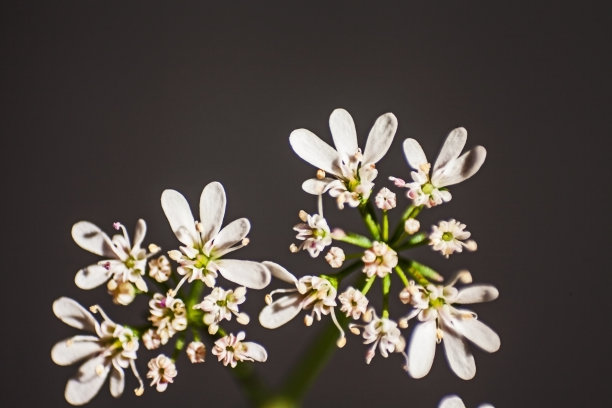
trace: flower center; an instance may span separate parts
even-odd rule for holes
[[[442,240],[446,241],[450,241],[453,240],[454,237],[453,234],[449,232],[444,232],[442,236]]]
[[[198,254],[196,257],[196,259],[194,265],[197,268],[202,269],[206,267],[210,259],[210,258],[203,254]]]
[[[438,308],[442,307],[445,303],[444,299],[440,297],[439,298],[433,299],[430,298],[429,301],[430,306],[434,308]]]
[[[134,268],[135,264],[136,266],[136,261],[133,257],[129,257],[125,262],[126,267],[130,269]]]
[[[431,194],[434,189],[434,187],[431,183],[427,182],[422,187],[422,189],[423,193],[427,194]]]

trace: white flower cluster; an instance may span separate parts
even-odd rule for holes
[[[128,306],[140,294],[148,292],[151,285],[161,289],[162,293],[153,293],[149,301],[148,322],[137,330],[114,323],[97,306],[92,309],[102,314],[104,320],[100,325],[89,312],[72,299],[60,298],[53,305],[54,312],[64,322],[76,328],[92,332],[95,336],[78,335],[57,344],[52,351],[52,358],[57,364],[65,365],[86,359],[75,377],[68,381],[65,393],[66,400],[73,405],[84,405],[95,396],[109,375],[111,395],[117,397],[122,394],[124,386],[124,368],[131,367],[140,384],[136,394],[141,395],[144,390],[135,362],[140,340],[148,351],[173,343],[174,347],[172,358],[160,353],[148,362],[150,385],[160,392],[164,391],[177,375],[175,360],[186,344],[186,333],[193,332],[193,339],[184,350],[192,364],[205,362],[206,346],[202,341],[202,334],[210,337],[212,351],[224,365],[234,367],[241,361],[267,361],[267,352],[261,345],[245,341],[244,330],[235,335],[220,328],[221,321],[230,321],[233,315],[242,326],[249,323],[249,316],[238,309],[246,300],[246,289],[262,289],[269,284],[271,277],[270,271],[263,263],[245,260],[227,259],[226,255],[248,244],[249,221],[245,218],[238,219],[222,228],[226,202],[225,190],[220,183],[212,182],[203,189],[199,203],[200,221],[195,221],[185,197],[175,190],[164,190],[161,199],[161,204],[172,230],[182,245],[176,250],[154,257],[161,249],[152,243],[146,250],[141,247],[146,233],[146,223],[138,219],[132,243],[125,227],[117,222],[113,227],[122,233],[110,238],[98,227],[87,221],[77,222],[72,229],[72,236],[80,247],[99,256],[103,259],[76,272],[75,283],[81,289],[92,289],[105,283],[114,303]],[[225,289],[217,285],[220,276],[240,286],[233,289]],[[191,285],[188,291],[183,291],[185,285]],[[174,269],[170,259],[178,263]],[[168,286],[169,281],[177,284],[172,287]]]
[[[486,157],[486,150],[480,145],[461,155],[468,135],[463,127],[450,132],[432,168],[418,142],[407,138],[403,144],[405,158],[412,169],[410,182],[390,176],[396,187],[407,188],[408,205],[395,229],[390,229],[388,213],[399,206],[396,194],[387,187],[382,187],[376,195],[372,194],[377,171],[374,165],[389,151],[397,126],[395,115],[388,113],[379,117],[369,134],[363,154],[359,148],[353,119],[344,109],[337,109],[331,114],[329,122],[335,149],[307,130],[299,129],[291,132],[290,143],[299,157],[318,168],[317,177],[304,182],[302,186],[305,192],[318,196],[318,213],[313,216],[300,212],[303,223],[296,226],[297,238],[305,242],[299,246],[291,245],[292,252],[306,250],[315,258],[334,241],[358,247],[357,253],[345,253],[346,249],[333,245],[324,258],[332,268],[339,268],[349,258],[358,260],[334,274],[297,278],[279,265],[267,265],[273,276],[294,286],[290,289],[278,289],[272,292],[258,319],[264,327],[277,328],[292,319],[302,310],[313,309],[304,321],[310,326],[313,316],[330,315],[340,330],[339,346],[345,345],[344,320],[364,320],[348,324],[350,331],[363,336],[363,343],[370,345],[365,360],[370,364],[377,351],[384,357],[397,352],[405,357],[405,368],[412,377],[419,378],[429,373],[437,343],[443,343],[451,369],[461,378],[470,380],[475,374],[475,362],[466,344],[471,343],[488,352],[495,352],[501,345],[496,333],[478,319],[474,313],[456,306],[494,300],[499,294],[491,285],[475,285],[455,288],[456,282],[471,283],[471,273],[463,271],[445,285],[441,285],[442,275],[403,253],[410,249],[427,244],[447,258],[454,253],[477,250],[477,246],[464,224],[452,219],[434,225],[430,234],[423,233],[417,217],[422,210],[448,202],[452,197],[448,187],[470,178],[480,169]],[[330,228],[331,224],[323,216],[322,197],[327,192],[334,198],[340,210],[347,204],[358,209],[371,236],[349,232],[344,228]],[[393,281],[400,282],[399,300],[410,308],[403,317],[393,320],[389,315],[390,289]],[[381,282],[383,306],[379,314],[367,295],[376,281]],[[350,286],[341,292],[339,288],[344,278],[359,270],[363,273],[356,286]],[[335,310],[338,305],[345,319],[339,324]],[[409,337],[402,335],[411,321],[415,321]],[[279,293],[285,294],[272,302],[272,296]]]

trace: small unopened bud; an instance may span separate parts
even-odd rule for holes
[[[352,325],[348,327],[351,332],[352,333],[356,335],[360,335],[361,332],[357,326]]]
[[[299,252],[299,248],[295,244],[291,244],[289,247],[290,252],[295,253]]]
[[[205,361],[206,353],[206,348],[204,344],[198,341],[192,341],[187,348],[186,352],[191,363],[201,363]]]
[[[340,228],[334,228],[331,232],[331,237],[334,239],[342,239],[347,236],[346,235],[345,231]]]
[[[472,283],[472,278],[471,273],[467,270],[462,270],[460,271],[459,271],[457,276],[459,281],[460,282],[464,284],[468,284]]]
[[[407,220],[406,220],[404,224],[404,228],[405,232],[411,235],[412,235],[419,231],[420,227],[420,222],[415,219],[411,218]]]
[[[160,251],[161,251],[161,247],[153,243],[152,243],[148,245],[148,249],[150,253],[156,253]]]
[[[320,180],[324,179],[326,175],[325,171],[321,169],[318,169],[316,173],[316,178]]]
[[[364,322],[368,323],[372,320],[373,314],[373,309],[369,309],[363,314],[363,318]]]

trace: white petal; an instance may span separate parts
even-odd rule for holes
[[[246,237],[250,230],[250,223],[248,219],[244,218],[240,218],[232,222],[226,226],[219,232],[214,241],[215,254],[227,253],[227,251],[222,251],[242,241]]]
[[[125,375],[123,370],[114,367],[110,377],[110,391],[112,396],[116,398],[120,397],[124,390],[125,381],[124,380]]]
[[[343,175],[338,167],[339,159],[338,152],[313,133],[306,129],[295,129],[290,136],[290,143],[296,154],[304,160],[312,165],[329,173],[340,176]]]
[[[285,324],[298,315],[301,309],[301,304],[302,296],[298,293],[294,293],[290,295],[281,297],[269,305],[265,306],[260,313],[259,318],[260,324],[264,327],[270,329],[275,329]]]
[[[447,137],[439,153],[433,168],[434,173],[438,170],[446,166],[451,161],[455,159],[459,156],[465,145],[467,138],[467,132],[465,128],[460,127],[451,131]]]
[[[195,228],[195,221],[188,203],[184,196],[175,190],[168,189],[163,191],[161,198],[161,205],[170,225],[178,240],[185,245],[191,247],[197,242],[198,233]]]
[[[82,365],[76,377],[70,379],[67,383],[65,391],[65,397],[68,402],[73,405],[83,405],[89,402],[99,391],[107,377],[110,368],[109,365],[103,365],[103,358],[95,358],[88,361]],[[102,371],[98,374],[96,371],[97,367],[101,367]]]
[[[471,379],[474,377],[476,370],[474,358],[468,348],[467,342],[455,333],[454,332],[445,330],[442,342],[444,346],[447,360],[453,372],[459,377],[465,380]]]
[[[119,257],[116,253],[108,235],[93,223],[86,221],[81,221],[74,224],[71,231],[71,234],[75,242],[82,248],[97,255],[113,258]]]
[[[459,333],[482,349],[490,353],[496,352],[500,347],[500,338],[493,330],[476,318],[467,318],[461,319],[455,319],[455,327],[458,333]]]
[[[146,222],[142,219],[138,219],[135,229],[134,236],[134,240],[132,244],[133,249],[134,248],[140,248],[146,234],[147,229]]]
[[[265,362],[267,359],[267,352],[264,347],[256,343],[252,342],[243,342],[243,345],[247,345],[247,350],[243,354],[248,357],[256,361],[261,362]]]
[[[53,302],[53,310],[55,315],[66,324],[75,328],[92,332],[96,331],[97,322],[92,315],[92,314],[71,298],[62,297]]]
[[[99,264],[95,264],[79,270],[75,276],[75,283],[77,287],[87,290],[95,288],[101,285],[107,281],[110,277],[111,271]]]
[[[494,287],[490,285],[473,285],[460,289],[453,303],[466,304],[478,303],[490,301],[497,299],[499,294],[498,290]]]
[[[307,193],[315,195],[320,195],[325,193],[328,189],[330,185],[335,179],[326,178],[321,180],[314,178],[307,180],[302,183],[302,189]]]
[[[269,284],[271,279],[270,272],[265,266],[258,262],[243,260],[237,260],[221,259],[216,261],[219,271],[224,278],[242,286],[253,289],[261,289],[265,287]]]
[[[407,365],[409,374],[415,378],[422,378],[428,374],[432,366],[435,354],[436,342],[436,319],[432,319],[416,325],[413,331],[407,353],[408,355]]]
[[[330,116],[329,124],[336,149],[341,158],[354,156],[358,149],[357,136],[354,121],[349,113],[343,109],[335,109]]]
[[[203,243],[205,243],[216,236],[218,234],[222,224],[225,213],[226,203],[226,195],[223,186],[218,182],[212,182],[205,186],[201,194],[199,207],[200,215],[200,222],[202,225],[202,232],[201,232]]]
[[[376,121],[369,134],[364,151],[362,163],[366,164],[373,163],[377,163],[387,152],[393,140],[397,127],[397,118],[391,113],[387,113],[380,116]]]
[[[414,139],[409,138],[404,141],[403,146],[404,153],[410,167],[415,170],[421,170],[421,165],[428,163],[426,156],[422,148],[418,142]]]
[[[94,336],[77,335],[59,342],[55,344],[51,351],[51,358],[57,365],[65,366],[73,364],[102,350],[103,348],[99,342],[99,338]]]
[[[286,269],[280,265],[276,263],[269,261],[264,261],[263,263],[268,269],[271,272],[272,276],[285,282],[293,284],[293,285],[297,285],[297,278]]]
[[[452,396],[447,396],[443,398],[440,402],[438,406],[438,408],[466,408],[462,400],[458,396],[454,395]]]
[[[461,182],[473,176],[481,167],[486,157],[486,149],[481,146],[476,146],[476,147],[449,163],[437,172],[434,172],[432,179],[432,183],[437,187],[443,187],[453,185]]]

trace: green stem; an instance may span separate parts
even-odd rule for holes
[[[389,228],[388,215],[386,209],[384,212],[383,210],[382,227],[382,238],[384,242],[388,241],[389,232]]]
[[[374,240],[379,241],[380,239],[380,230],[378,225],[375,219],[375,214],[371,205],[371,203],[367,202],[359,205],[359,210],[365,224],[368,229]]]
[[[339,236],[334,238],[335,240],[348,243],[354,245],[365,248],[371,248],[372,244],[371,240],[366,237],[359,234],[353,233],[344,233],[344,236]]]
[[[389,241],[394,244],[397,243],[401,236],[404,231],[404,227],[405,221],[411,218],[415,218],[420,212],[424,206],[418,206],[410,205],[404,212],[400,220],[395,229],[394,233]]]
[[[364,286],[361,290],[362,294],[365,295],[367,294],[374,282],[376,278],[376,275],[371,276],[373,277],[368,278]]]
[[[382,317],[384,318],[388,318],[389,316],[389,295],[391,282],[391,278],[390,274],[384,275],[382,288],[383,290],[383,302]]]
[[[399,265],[394,268],[394,269],[396,273],[400,279],[406,287],[409,286],[409,282],[405,274]]]
[[[400,244],[395,244],[398,245],[394,248],[396,252],[407,249],[425,245],[429,243],[428,239],[427,234],[423,233],[419,233],[409,237],[409,239],[405,241]],[[403,235],[403,233],[400,237],[400,240]]]

